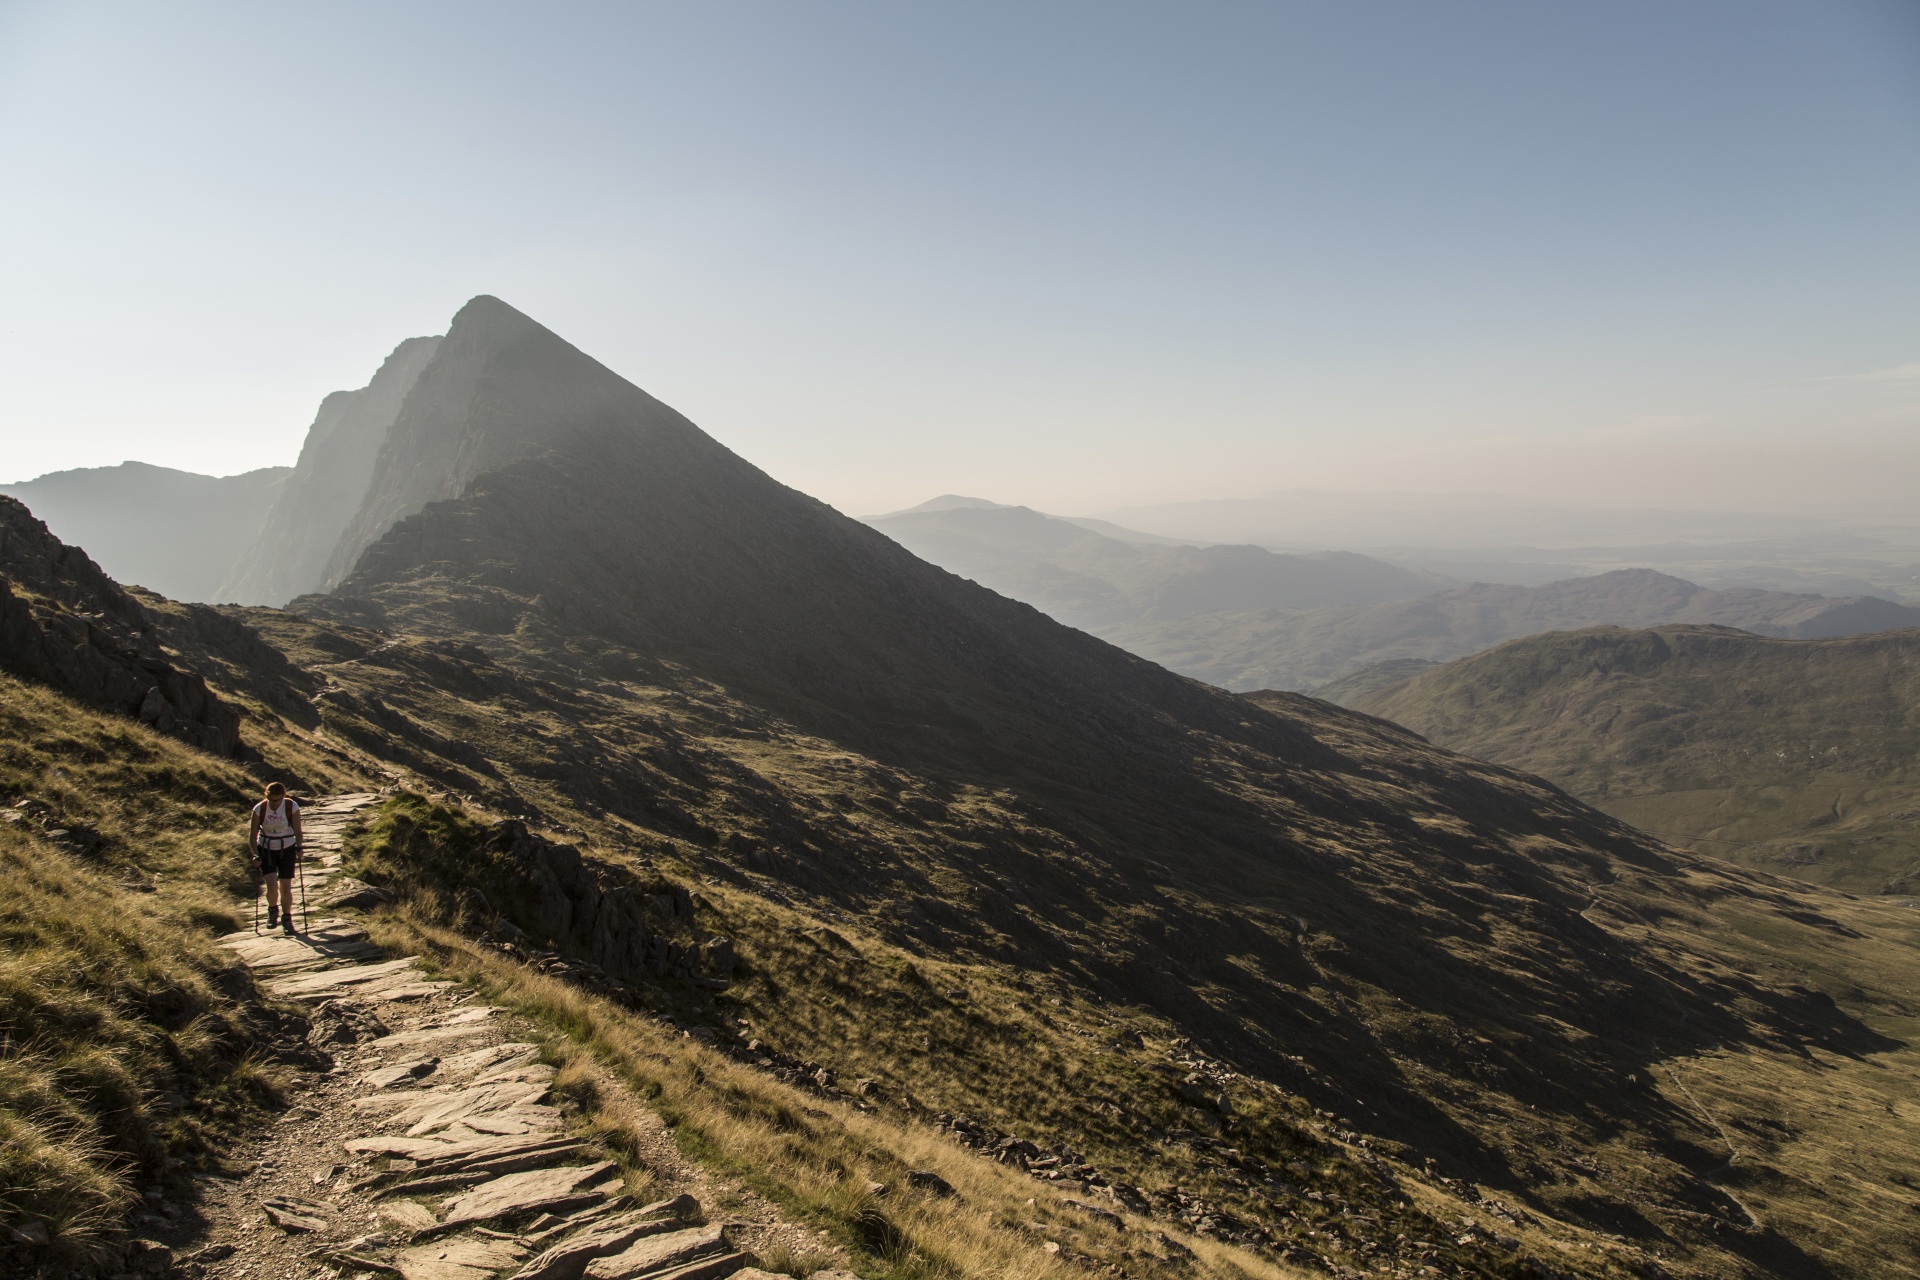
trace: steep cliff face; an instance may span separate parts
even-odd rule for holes
[[[440,345],[438,336],[403,340],[364,389],[336,392],[324,399],[294,469],[254,537],[218,587],[217,598],[243,603],[277,605],[323,584],[329,559],[372,484],[379,455],[408,395]]]
[[[216,698],[198,674],[178,668],[161,649],[144,608],[77,548],[64,545],[17,500],[0,496],[0,667],[20,677],[43,682],[88,704],[135,717],[154,728],[221,756],[234,756],[239,750],[239,712]]]
[[[457,315],[391,427],[364,498],[327,559],[321,589],[332,589],[348,576],[363,551],[399,521],[435,501],[458,497],[474,478],[544,450],[596,426],[617,423],[646,431],[651,439],[712,444],[683,417],[496,298],[480,296],[468,303]]]

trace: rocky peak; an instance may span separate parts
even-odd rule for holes
[[[372,483],[378,458],[408,395],[441,344],[440,337],[416,337],[400,342],[365,388],[331,393],[324,400],[308,433],[297,464],[257,533],[219,587],[218,599],[278,605],[323,585],[329,560]]]
[[[432,502],[459,497],[477,477],[598,428],[616,425],[654,437],[669,436],[684,444],[703,437],[686,419],[501,300],[480,295],[461,308],[406,399],[387,436],[358,510],[331,551],[323,577],[323,589],[331,589],[350,573],[364,550],[401,520]]]

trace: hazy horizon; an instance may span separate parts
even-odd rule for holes
[[[900,509],[951,491],[1073,515],[1297,489],[1499,494],[1544,508],[1786,513],[1920,519],[1920,70],[1920,17],[1909,5],[1828,4],[1411,7],[1056,5],[1036,10],[818,5],[331,7],[325,12],[19,3],[0,6],[0,148],[21,198],[0,209],[0,422],[9,481],[130,459],[215,476],[292,463],[322,395],[360,386],[402,338],[438,332],[471,294],[496,293],[673,406],[773,476],[853,514]]]

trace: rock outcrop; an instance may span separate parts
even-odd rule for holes
[[[235,756],[241,751],[238,710],[220,701],[198,674],[178,668],[160,647],[145,609],[78,548],[63,544],[16,499],[0,496],[0,668],[26,679],[42,682],[89,704],[132,716],[158,730],[220,756]]]
[[[322,588],[330,557],[372,483],[378,458],[406,398],[440,345],[439,337],[417,337],[400,342],[365,388],[334,393],[324,398],[292,473],[254,538],[219,586],[218,598],[250,604],[280,605],[297,595]]]
[[[702,943],[674,939],[695,920],[692,898],[686,887],[663,881],[651,886],[628,884],[610,867],[582,856],[576,848],[542,838],[515,819],[494,824],[487,843],[512,869],[511,893],[495,895],[508,904],[501,914],[519,931],[541,940],[550,940],[617,981],[634,982],[646,977],[692,979],[708,972],[722,979],[731,974],[736,960],[730,940],[714,937]]]

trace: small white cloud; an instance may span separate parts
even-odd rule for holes
[[[1920,360],[1911,361],[1881,369],[1860,373],[1828,376],[1817,380],[1832,382],[1885,382],[1920,381]]]

